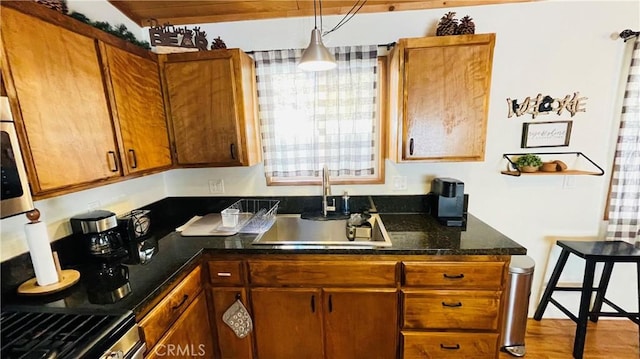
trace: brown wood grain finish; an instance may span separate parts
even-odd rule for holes
[[[171,163],[171,156],[157,61],[156,62],[136,55],[107,44],[102,44],[109,80],[114,118],[118,126],[116,128],[121,146],[120,151],[126,174],[145,171],[156,168],[169,167]]]
[[[206,299],[204,294],[199,294],[190,304],[175,323],[159,341],[155,346],[149,349],[145,358],[160,358],[164,357],[175,358],[214,358],[215,354],[213,340],[210,329]]]
[[[489,94],[495,34],[448,36],[407,39],[400,39],[391,56],[390,66],[401,74],[396,78],[392,75],[390,83],[390,96],[395,97],[391,103],[396,105],[390,111],[392,134],[396,136],[389,141],[395,146],[388,152],[390,158],[396,161],[479,161],[484,160],[484,154]]]
[[[242,261],[211,260],[206,263],[208,263],[208,267],[210,279],[210,283],[218,286],[223,285],[240,285],[244,284],[244,266]]]
[[[158,24],[170,23],[174,25],[251,20],[276,18],[310,16],[314,14],[313,1],[303,0],[282,0],[258,1],[254,0],[240,1],[182,1],[178,7],[175,3],[162,1],[132,1],[108,0],[112,4],[135,22],[142,26],[149,26],[148,19],[156,19]],[[432,0],[425,1],[415,0],[371,0],[362,4],[359,13],[391,12],[399,11],[444,8],[463,6],[512,3],[534,1],[532,0],[456,0],[452,1]],[[323,15],[345,15],[353,6],[353,1],[328,0],[323,2]]]
[[[324,333],[327,358],[338,359],[369,358],[393,358],[397,356],[397,338],[398,318],[397,314],[398,302],[398,294],[395,289],[357,289],[323,289],[324,316],[325,320]]]
[[[336,261],[288,262],[249,260],[249,271],[251,285],[278,286],[283,285],[288,286],[301,285],[352,286],[356,285],[375,286],[395,286],[396,280],[396,261]]]
[[[408,329],[453,329],[498,330],[499,312],[501,308],[501,292],[471,290],[467,291],[447,291],[443,290],[431,291],[417,291],[403,290],[404,299],[403,314],[404,321],[403,328]]]
[[[177,164],[183,166],[228,166],[253,165],[261,160],[261,152],[257,124],[255,81],[253,75],[253,62],[246,54],[237,49],[211,51],[204,53],[172,54],[163,58],[163,68],[166,93],[172,127],[172,134],[176,152]]]
[[[417,332],[403,331],[401,333],[403,345],[403,359],[443,358],[460,359],[482,359],[495,358],[498,351],[498,345],[499,335],[496,333],[461,333],[457,332],[445,333]]]
[[[262,358],[294,358],[317,359],[325,358],[322,335],[322,314],[323,308],[321,300],[321,290],[310,288],[255,288],[250,291],[254,318],[257,357]]]
[[[175,321],[196,297],[202,288],[200,267],[197,267],[146,315],[142,319],[139,324],[142,331],[144,332],[145,342],[148,349],[152,348],[156,343],[171,326]]]
[[[253,358],[252,345],[253,337],[252,333],[243,338],[237,337],[233,331],[224,323],[222,319],[225,312],[239,298],[245,307],[250,311],[250,306],[247,299],[246,291],[242,288],[218,287],[211,289],[211,293],[213,305],[213,320],[217,329],[217,341],[221,359],[234,359],[238,358],[249,359]]]
[[[116,144],[110,116],[96,44],[93,39],[47,23],[9,8],[2,7],[2,35],[5,53],[19,102],[20,116],[16,118],[26,137],[22,143],[34,194],[121,175]]]
[[[501,288],[504,278],[506,262],[490,262],[492,261],[479,264],[470,262],[403,262],[403,285],[409,287],[417,286],[421,287],[452,288],[480,288],[497,289]]]

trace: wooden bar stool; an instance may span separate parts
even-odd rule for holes
[[[640,294],[640,248],[635,248],[632,244],[622,241],[594,241],[590,242],[576,241],[557,241],[556,244],[563,248],[534,316],[535,320],[540,321],[549,302],[553,304],[577,324],[572,356],[577,359],[582,359],[583,355],[588,319],[595,322],[601,317],[627,317],[638,325],[640,331],[640,312],[628,312],[604,297],[610,280],[614,264],[620,262],[635,262],[637,270],[637,287]],[[563,269],[571,253],[585,260],[585,267],[582,288],[566,287],[558,287],[557,284]],[[581,291],[579,313],[577,317],[552,297],[553,291]],[[605,264],[598,287],[593,287],[595,266],[599,261]],[[601,312],[603,303],[613,308],[615,312]],[[593,308],[589,309],[592,295],[595,290],[596,294]],[[640,295],[638,295],[637,301],[640,309]]]

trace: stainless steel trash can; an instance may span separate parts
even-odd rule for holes
[[[530,294],[535,263],[531,257],[524,255],[511,256],[508,282],[506,304],[505,308],[501,349],[506,352],[514,356],[521,357],[525,355],[525,338]]]

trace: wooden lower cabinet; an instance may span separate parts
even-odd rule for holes
[[[479,359],[494,358],[498,350],[498,339],[499,337],[497,333],[469,333],[451,332],[445,333],[423,332],[408,332],[404,331],[401,333],[403,342],[403,359],[443,358],[462,359]]]
[[[341,359],[395,358],[397,354],[397,343],[398,321],[397,317],[398,299],[398,294],[395,289],[323,289],[324,319],[324,331],[326,358]]]
[[[324,358],[322,335],[322,316],[321,289],[308,288],[253,288],[251,293],[256,341],[257,356],[262,359],[284,359],[293,358],[320,359]]]
[[[252,294],[256,334],[256,349],[259,358],[323,358],[340,359],[395,358],[397,350],[397,313],[398,295],[395,289],[348,289],[254,288]]]
[[[145,358],[158,358],[162,357],[179,358],[214,358],[215,355],[208,315],[208,311],[205,294],[201,293],[194,300],[173,325],[149,352]]]
[[[250,310],[247,300],[245,288],[227,287],[211,288],[211,294],[213,305],[212,311],[214,315],[213,321],[217,330],[219,357],[223,359],[237,359],[235,358],[249,359],[253,358],[252,348],[253,332],[243,338],[239,338],[230,327],[226,325],[222,319],[225,312],[229,307],[239,299],[248,310]]]

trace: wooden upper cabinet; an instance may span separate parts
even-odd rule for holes
[[[250,57],[238,49],[228,49],[203,52],[165,55],[162,59],[167,107],[171,122],[176,164],[184,166],[251,166],[261,161],[261,152],[257,114],[254,64]]]
[[[34,194],[57,190],[70,186],[94,182],[121,175],[117,149],[95,40],[24,14],[8,7],[1,7],[1,34],[6,56],[2,66],[7,66],[11,75],[20,111],[14,117],[18,125],[27,169]]]
[[[496,34],[481,34],[401,39],[391,53],[389,81],[390,91],[390,107],[389,158],[397,162],[412,161],[484,161],[485,144],[493,52]]]
[[[171,156],[161,88],[158,63],[145,50],[138,55],[101,42],[101,48],[108,78],[108,88],[111,93],[113,116],[120,145],[124,174],[142,172],[147,170],[171,166]]]

